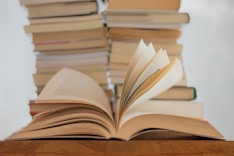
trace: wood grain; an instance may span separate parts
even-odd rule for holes
[[[63,155],[76,156],[74,155],[101,156],[106,155],[115,156],[119,155],[124,156],[135,156],[139,155],[143,156],[147,155],[162,156],[230,156],[234,155],[234,141],[202,140],[151,140],[134,140],[130,141],[110,140],[33,140],[29,141],[6,141],[0,142],[0,156],[16,156],[27,155],[45,156],[50,155],[54,156]]]

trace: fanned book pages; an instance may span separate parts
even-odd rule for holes
[[[160,50],[156,53],[152,44],[146,45],[141,40],[131,61],[125,79],[120,99],[114,116],[108,98],[101,87],[93,80],[85,74],[65,67],[52,77],[43,89],[35,102],[35,105],[49,105],[47,111],[43,111],[34,116],[31,122],[26,126],[6,139],[11,140],[39,139],[44,138],[92,138],[129,140],[142,134],[147,134],[148,132],[165,130],[179,133],[218,139],[223,139],[223,137],[211,124],[202,118],[202,105],[196,104],[195,103],[186,109],[180,108],[174,103],[168,103],[160,102],[156,104],[149,100],[170,88],[182,78],[183,72],[181,62],[177,59],[170,61],[165,50]]]

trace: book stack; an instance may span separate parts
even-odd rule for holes
[[[108,9],[106,13],[107,23],[110,28],[109,34],[111,39],[110,73],[113,79],[113,73],[125,79],[119,81],[117,86],[119,98],[114,111],[111,107],[109,97],[100,85],[110,81],[96,80],[102,76],[94,76],[98,70],[99,66],[107,64],[108,53],[103,50],[108,47],[107,40],[100,40],[104,43],[96,46],[98,38],[104,38],[105,31],[100,20],[88,20],[84,22],[99,21],[99,25],[94,28],[95,24],[84,26],[78,30],[73,30],[83,24],[83,18],[99,16],[96,9],[84,13],[80,13],[83,8],[65,8],[65,6],[80,6],[80,4],[97,4],[92,1],[74,0],[49,0],[36,1],[32,0],[23,0],[32,3],[27,7],[49,7],[47,11],[39,11],[40,17],[29,12],[30,25],[24,27],[26,31],[32,33],[36,51],[40,51],[37,60],[37,72],[34,77],[37,85],[44,88],[35,100],[30,103],[30,112],[33,117],[32,121],[25,127],[8,137],[7,140],[49,139],[75,138],[112,139],[129,140],[153,135],[156,140],[158,135],[161,138],[178,139],[182,136],[217,139],[223,139],[223,137],[208,121],[203,118],[203,104],[192,100],[195,96],[195,89],[186,85],[185,75],[181,58],[182,46],[176,42],[181,34],[179,27],[188,21],[188,15],[178,12],[180,0],[135,0],[133,6],[129,1],[117,0],[110,0]],[[60,14],[59,8],[53,9],[49,6],[59,6],[62,4],[65,13]],[[102,35],[88,34],[98,29],[102,29]],[[53,10],[48,17],[43,14],[49,10]],[[77,17],[79,22],[65,20]],[[43,40],[35,40],[36,36],[42,35]],[[191,94],[184,93],[182,88],[186,88]],[[48,21],[38,24],[32,24],[36,21]],[[121,58],[117,61],[113,61],[116,55]],[[70,15],[70,9],[78,13]],[[58,70],[63,66],[70,67]],[[186,16],[181,20],[180,15]],[[60,22],[52,23],[58,19]],[[61,18],[67,22],[61,22]],[[161,21],[157,18],[162,16]],[[89,42],[86,47],[85,41]],[[170,21],[167,16],[172,17]],[[139,42],[140,37],[144,39]],[[91,44],[94,39],[95,43]],[[76,25],[73,23],[81,23]],[[160,135],[168,135],[165,137]]]
[[[107,24],[109,33],[109,37],[111,40],[111,49],[109,65],[109,69],[111,81],[116,87],[116,96],[120,97],[122,91],[124,79],[126,74],[126,70],[139,41],[142,37],[147,44],[151,43],[157,52],[161,49],[166,50],[169,56],[170,60],[172,60],[176,57],[182,61],[182,53],[183,45],[177,42],[182,35],[181,27],[185,24],[189,22],[189,14],[184,12],[179,12],[180,4],[180,0],[135,0],[133,5],[131,1],[117,0],[109,0],[108,6],[104,14],[105,20]],[[174,86],[165,92],[152,99],[161,100],[192,100],[196,98],[196,89],[191,86],[187,86],[187,81],[185,72],[184,71],[183,79]]]
[[[103,23],[103,19],[100,10],[101,1],[91,0],[42,0],[38,1],[30,0],[20,0],[20,4],[26,6],[28,13],[29,25],[24,25],[25,32],[32,34],[32,41],[34,45],[34,51],[37,52],[36,67],[37,71],[34,75],[34,81],[37,88],[37,92],[40,93],[50,78],[63,67],[67,67],[84,72],[99,83],[105,89],[109,92],[107,85],[108,83],[106,73],[106,68],[108,63],[109,51],[109,45],[106,36],[106,29]]]
[[[160,51],[156,53],[151,45],[147,46],[141,40],[133,57],[130,63],[124,82],[122,95],[117,106],[116,112],[112,111],[108,98],[98,83],[85,74],[75,70],[67,68],[63,68],[52,77],[46,85],[34,103],[30,105],[30,110],[36,114],[28,125],[24,127],[7,138],[7,140],[49,139],[83,138],[102,139],[116,139],[125,140],[153,138],[156,139],[182,139],[186,138],[219,139],[223,139],[223,137],[208,121],[203,118],[203,105],[199,103],[188,103],[161,101],[148,100],[163,92],[177,83],[183,76],[183,67],[181,62],[178,58],[171,61],[165,51]]]

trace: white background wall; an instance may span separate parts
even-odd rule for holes
[[[189,83],[197,88],[198,92],[198,96],[197,100],[203,102],[205,106],[205,118],[209,121],[228,139],[234,140],[234,87],[234,28],[234,1],[232,0],[183,0],[181,11],[189,12],[191,19],[190,23],[184,27],[181,42],[184,46],[184,54],[183,52],[184,63]]]
[[[198,92],[198,96],[197,100],[205,103],[205,118],[209,121],[229,140],[234,140],[234,93],[232,89],[234,88],[234,53],[233,49],[234,41],[234,1],[230,0],[220,1],[222,0],[182,0],[181,11],[189,12],[191,19],[190,23],[183,28],[183,36],[180,41],[184,46],[184,51],[183,55],[185,68],[189,84],[196,87]],[[18,0],[1,0],[0,3],[0,140],[5,138],[15,131],[28,123],[31,119],[29,115],[28,100],[36,97],[32,75],[35,71],[35,56],[31,49],[33,49],[30,36],[24,33],[23,25],[28,24],[27,17],[27,11],[24,7],[20,6]]]

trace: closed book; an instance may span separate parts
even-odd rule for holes
[[[158,43],[175,43],[177,39],[181,37],[181,31],[178,29],[144,29],[130,28],[126,28],[122,27],[124,28],[110,28],[109,30],[109,34],[108,36],[112,39],[118,40],[122,39],[129,40],[140,40],[142,37],[144,40],[148,40],[152,42],[155,41]]]
[[[51,32],[68,31],[86,30],[100,28],[104,27],[103,26],[102,20],[98,19],[95,20],[79,22],[72,22],[60,23],[56,23],[42,24],[28,25],[24,26],[25,32],[28,33],[38,33]]]
[[[111,0],[107,1],[109,2],[107,9],[108,10],[179,10],[180,6],[180,0],[143,0],[145,1],[139,0],[130,1],[120,0]]]
[[[98,9],[96,1],[84,2],[80,1],[82,2],[68,2],[52,3],[33,5],[26,5],[28,12],[28,18],[41,18],[60,17],[70,16],[79,15],[85,15],[93,13],[97,13]]]
[[[160,94],[152,98],[151,100],[183,100],[190,101],[196,99],[197,95],[196,90],[196,88],[191,86],[174,86]],[[122,90],[123,86],[121,85],[116,85],[116,91],[117,97],[120,97]]]

